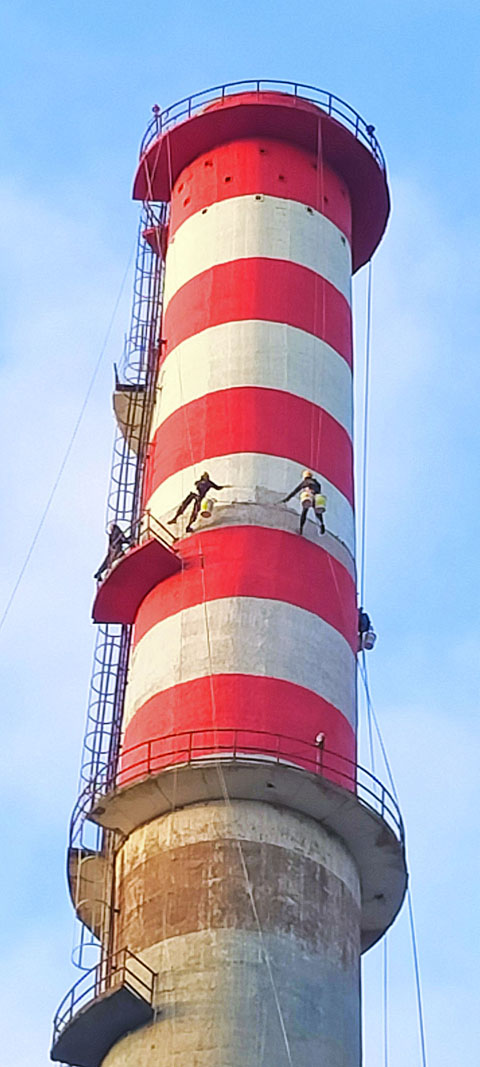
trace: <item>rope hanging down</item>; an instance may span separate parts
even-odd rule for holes
[[[98,374],[109,339],[130,267],[135,247],[136,240],[132,247],[104,339],[83,401],[69,441],[30,545],[0,620],[0,631],[2,630],[39,538],[55,496],[73,447]]]
[[[370,381],[371,341],[372,299],[372,260],[370,260],[368,266],[366,325],[365,352],[364,414],[363,423],[363,447],[361,501],[361,555],[360,578],[360,603],[364,605],[366,550],[366,512],[367,478],[368,429]]]
[[[411,888],[407,887],[407,902],[414,968],[420,1048],[422,1067],[427,1067],[426,1038],[419,958]],[[376,716],[371,698],[366,662],[365,657],[361,669],[361,675],[364,687],[368,708],[373,722],[384,761],[391,789],[395,799],[399,804],[399,799],[392,771],[378,721]]]
[[[289,1067],[293,1067],[293,1063],[290,1045],[268,949],[266,944],[241,841],[238,837],[234,837],[246,890],[259,936],[263,958],[266,966]],[[208,613],[205,573],[205,563],[202,545],[202,535],[199,535],[199,556],[202,585],[202,602],[209,669],[209,680],[213,727],[215,734],[218,728],[216,701],[213,672],[213,656],[211,634]],[[195,462],[189,415],[184,395],[181,363],[178,359],[177,367],[180,397],[189,449],[191,465],[195,471]],[[233,809],[221,761],[217,759],[215,764],[223,799],[230,812],[233,821]]]

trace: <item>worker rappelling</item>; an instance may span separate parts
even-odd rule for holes
[[[325,533],[325,527],[323,517],[326,507],[326,497],[322,494],[321,485],[317,478],[313,475],[312,471],[307,469],[303,471],[302,481],[280,502],[286,503],[299,493],[302,507],[299,531],[302,535],[309,509],[312,509],[318,520],[321,535]]]
[[[368,650],[372,650],[377,640],[377,636],[374,630],[368,613],[360,606],[358,616],[359,644],[359,651]]]
[[[104,572],[110,569],[115,561],[121,557],[125,548],[131,544],[131,540],[121,529],[116,523],[112,522],[109,526],[108,531],[109,537],[107,553],[100,566],[94,574],[94,578],[98,581],[100,581]]]
[[[185,498],[179,506],[173,518],[168,520],[169,524],[174,524],[192,502],[193,505],[189,521],[185,532],[191,532],[193,525],[197,518],[202,506],[202,503],[211,489],[221,490],[227,487],[216,484],[216,483],[210,479],[209,473],[205,471],[195,483],[196,491],[191,491]],[[211,509],[209,509],[207,514],[211,514]]]

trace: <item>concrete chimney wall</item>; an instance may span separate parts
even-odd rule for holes
[[[122,1039],[105,1058],[105,1067],[166,1067],[283,1067],[288,1061],[264,953],[268,954],[295,1067],[326,1063],[330,1067],[357,1067],[360,1061],[359,978],[360,936],[360,884],[354,863],[342,842],[312,819],[272,805],[246,801],[218,802],[188,807],[154,821],[132,833],[117,854],[118,945],[127,944],[159,974],[157,992],[158,1022]],[[244,859],[262,931],[261,938],[245,880],[240,848]]]

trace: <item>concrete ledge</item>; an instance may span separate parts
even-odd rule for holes
[[[151,1021],[154,1013],[151,1005],[134,991],[124,985],[93,1000],[70,1019],[52,1046],[50,1059],[78,1067],[99,1067],[108,1051],[119,1038]]]
[[[342,787],[319,775],[285,763],[273,762],[264,756],[229,759],[225,754],[221,761],[208,758],[170,768],[97,798],[88,817],[106,829],[118,831],[126,836],[136,828],[177,808],[224,798],[267,802],[305,814],[313,818],[339,837],[346,845],[357,865],[362,889],[362,951],[368,949],[380,939],[394,920],[402,904],[407,885],[407,873],[402,831],[398,824],[398,812],[391,807],[388,793],[382,804],[366,789],[363,798],[361,785],[358,794]]]

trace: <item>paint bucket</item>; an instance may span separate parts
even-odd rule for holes
[[[377,637],[376,633],[371,628],[363,635],[363,639],[362,646],[365,650],[373,650]]]
[[[321,494],[316,494],[314,501],[314,508],[316,515],[323,515],[326,509],[327,500],[325,495]]]
[[[205,497],[201,502],[200,513],[201,518],[205,519],[210,517],[212,514],[214,506],[214,503],[213,499]]]

